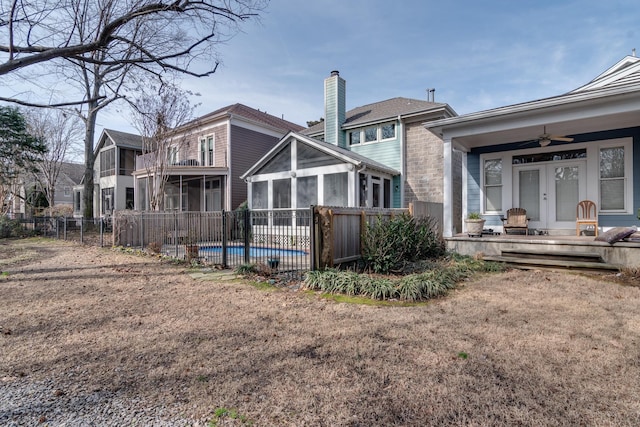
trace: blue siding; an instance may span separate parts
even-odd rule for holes
[[[394,140],[390,140],[382,142],[377,142],[368,144],[354,145],[350,147],[350,150],[382,164],[386,166],[400,171],[401,167],[401,149],[399,139]]]
[[[467,169],[468,173],[467,182],[467,212],[480,212],[480,176],[481,172],[480,163],[480,156],[476,153],[472,152],[467,154]]]

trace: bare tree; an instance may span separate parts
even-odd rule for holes
[[[32,175],[37,185],[44,193],[50,209],[54,209],[56,185],[64,165],[68,160],[68,155],[74,145],[80,143],[83,137],[83,129],[82,122],[75,114],[55,109],[46,110],[38,109],[31,109],[25,113],[30,133],[44,143],[48,149],[46,153],[41,154],[37,168]]]
[[[182,91],[172,84],[161,84],[156,92],[145,92],[131,104],[133,116],[133,124],[142,136],[142,161],[147,177],[147,198],[151,210],[164,210],[164,200],[166,184],[168,180],[170,167],[175,163],[177,153],[181,152],[191,134],[190,129],[194,128],[193,113],[196,106],[191,104],[188,97],[189,93]]]
[[[31,106],[63,106],[76,105],[85,123],[84,217],[93,216],[93,173],[94,159],[93,146],[98,112],[124,96],[131,90],[142,85],[151,77],[162,79],[173,73],[202,77],[214,73],[219,65],[214,48],[221,42],[227,40],[238,31],[240,23],[254,17],[266,6],[268,0],[101,0],[0,0],[0,40],[7,40],[6,44],[0,45],[0,75],[10,75],[19,79],[18,88],[26,82],[37,88],[41,79],[44,83],[40,89],[47,92],[46,100],[33,100],[30,93],[21,92],[11,96],[0,96],[0,100]],[[13,88],[8,79],[3,79],[5,88]],[[55,72],[55,80],[44,78]]]

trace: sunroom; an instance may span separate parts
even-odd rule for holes
[[[394,176],[400,175],[400,172],[357,154],[333,145],[291,131],[279,143],[242,176],[248,186],[248,206],[253,211],[271,211],[276,215],[278,211],[305,210],[314,205],[349,207],[392,208],[392,184]],[[295,214],[288,225],[297,226]]]

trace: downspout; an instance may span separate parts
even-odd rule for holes
[[[231,210],[232,206],[231,205],[232,184],[230,179],[233,175],[232,174],[231,149],[232,145],[231,140],[232,135],[231,128],[231,124],[233,116],[230,114],[227,130],[226,155],[225,159],[227,164],[227,175],[222,179],[226,182],[221,187],[225,192],[224,197],[226,208],[226,210]]]
[[[401,115],[398,115],[397,119],[399,124],[398,127],[398,134],[400,135],[401,155],[401,165],[400,190],[400,207],[404,207],[405,205],[404,189],[406,177],[406,139],[404,133],[404,128],[403,123],[401,119]],[[391,190],[393,191],[393,186]]]

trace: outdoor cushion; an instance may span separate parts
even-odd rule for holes
[[[636,232],[632,234],[625,238],[625,240],[629,241],[636,242],[640,241],[640,232]]]
[[[633,234],[637,231],[636,227],[615,227],[601,234],[595,238],[595,241],[603,241],[612,244],[625,238]]]

